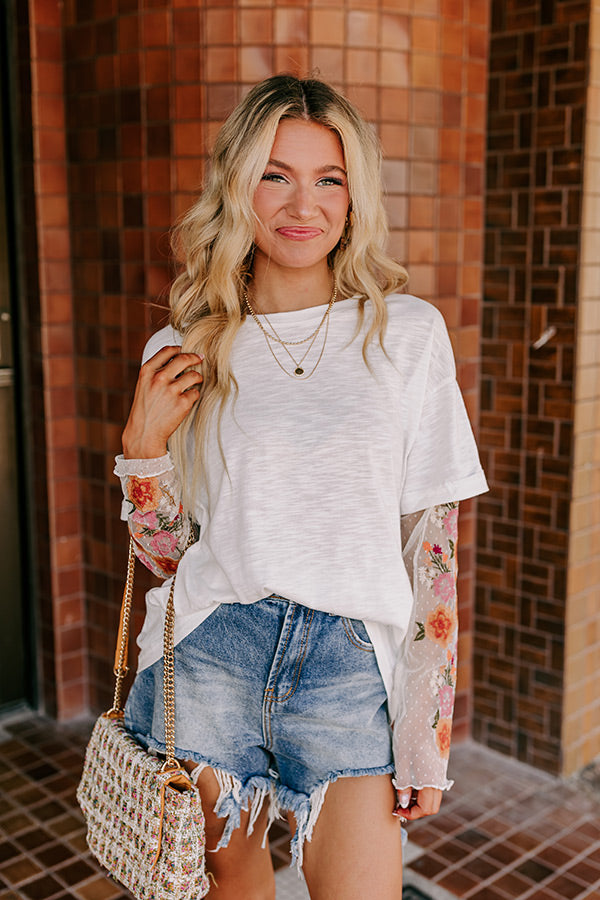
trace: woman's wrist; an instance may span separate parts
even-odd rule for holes
[[[168,451],[166,447],[158,448],[156,450],[146,447],[136,450],[123,446],[123,457],[126,459],[155,459],[160,458],[166,455]]]
[[[168,451],[167,445],[164,440],[153,438],[145,438],[129,439],[125,431],[122,438],[123,456],[127,459],[152,459],[164,456]]]

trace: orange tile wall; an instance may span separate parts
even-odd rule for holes
[[[36,246],[37,256],[38,291],[32,292],[28,326],[32,371],[30,378],[33,439],[34,486],[37,494],[36,526],[38,614],[40,655],[40,690],[47,709],[66,720],[88,707],[87,644],[83,582],[84,553],[81,516],[78,448],[79,430],[76,401],[73,321],[74,317],[71,271],[71,252],[63,79],[63,36],[62,5],[48,0],[31,0],[29,7],[29,42],[31,65],[31,119],[33,146],[33,189],[35,194]]]
[[[148,332],[164,321],[164,291],[170,278],[167,231],[174,218],[190,204],[201,182],[206,154],[225,115],[250,84],[274,72],[317,73],[341,88],[361,109],[381,136],[385,152],[384,172],[393,252],[410,270],[410,289],[436,304],[445,315],[455,346],[459,375],[474,425],[478,418],[479,333],[482,266],[482,212],[488,10],[479,0],[313,0],[215,2],[112,0],[95,4],[90,0],[30,0],[30,31],[51,30],[50,62],[58,67],[63,52],[64,108],[60,103],[60,78],[47,121],[35,124],[52,132],[52,144],[37,143],[35,165],[41,177],[54,152],[60,157],[53,171],[59,221],[39,220],[40,244],[46,241],[46,229],[54,228],[56,264],[59,325],[73,314],[58,358],[76,372],[76,412],[62,413],[45,398],[48,427],[64,419],[62,437],[61,459],[70,459],[79,477],[70,512],[81,514],[81,543],[72,540],[75,518],[64,528],[69,560],[54,558],[51,566],[76,564],[82,552],[85,569],[87,652],[91,704],[98,707],[108,703],[107,668],[125,555],[125,531],[118,519],[119,493],[111,471],[143,344]],[[460,676],[455,735],[468,734],[471,711],[471,653],[475,504],[463,504],[460,561],[461,623]],[[46,83],[39,54],[32,60],[38,83]],[[62,115],[66,120],[67,150],[60,143]],[[55,604],[70,597],[57,583]],[[59,665],[56,674],[60,690],[66,677]],[[59,699],[61,715],[73,709]],[[66,172],[69,203],[64,206]],[[68,455],[76,446],[78,460]]]

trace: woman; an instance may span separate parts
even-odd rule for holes
[[[433,306],[398,291],[407,274],[384,253],[386,230],[381,197],[379,148],[371,130],[343,97],[319,81],[277,75],[254,87],[226,122],[216,142],[207,188],[177,229],[177,248],[184,265],[171,290],[171,324],[149,340],[117,464],[126,500],[124,507],[141,561],[163,578],[176,571],[176,750],[201,790],[207,823],[208,864],[215,878],[214,898],[273,898],[275,883],[264,832],[275,816],[287,813],[293,832],[292,855],[303,868],[311,898],[398,898],[402,871],[400,816],[408,821],[438,812],[446,774],[455,674],[456,616],[455,599],[457,503],[487,489],[455,378],[453,358],[443,320]],[[147,745],[162,750],[162,622],[168,586],[149,591],[137,677],[125,709],[128,727]]]

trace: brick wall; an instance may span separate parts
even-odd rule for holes
[[[476,738],[501,751],[552,772],[560,771],[563,691],[566,590],[574,405],[574,362],[586,94],[589,3],[570,0],[527,2],[511,0],[492,4],[490,59],[486,217],[487,236],[482,337],[481,442],[492,490],[479,504],[479,525],[474,668]]]
[[[384,169],[393,253],[410,269],[412,290],[441,307],[454,340],[460,378],[474,425],[478,417],[479,347],[488,7],[477,0],[423,0],[416,9],[411,0],[295,0],[291,2],[201,0],[93,2],[89,0],[31,0],[31,33],[49,17],[54,34],[53,53],[64,54],[64,69],[72,319],[70,362],[75,371],[78,457],[70,471],[78,474],[84,568],[90,699],[94,707],[108,703],[107,668],[126,552],[125,528],[118,518],[119,490],[111,472],[145,337],[165,320],[164,291],[170,277],[168,230],[175,217],[189,206],[201,182],[207,150],[227,112],[250,84],[278,70],[303,74],[316,68],[355,101],[379,132],[387,155]],[[471,712],[471,653],[475,515],[473,503],[463,504],[460,558],[461,662],[455,734],[468,734]],[[46,406],[47,421],[51,425],[59,409]],[[43,168],[46,156],[38,149],[35,164]]]
[[[27,18],[27,4],[15,4],[18,41],[20,98],[19,110],[20,224],[23,228],[20,242],[23,333],[26,339],[27,369],[24,382],[30,414],[25,434],[32,476],[32,501],[30,515],[35,556],[34,577],[37,605],[35,620],[38,626],[40,702],[51,712],[68,719],[87,708],[87,648],[83,586],[83,557],[78,468],[78,441],[74,376],[73,321],[64,108],[61,4],[54,0],[31,0]]]

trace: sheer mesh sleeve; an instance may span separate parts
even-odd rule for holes
[[[181,501],[181,487],[170,454],[154,459],[125,459],[122,455],[116,458],[115,472],[120,478],[124,498],[120,518],[127,520],[136,555],[145,566],[161,578],[167,578],[175,573],[178,563],[186,548],[193,524],[183,512]]]
[[[456,651],[458,628],[456,601],[456,555],[458,503],[448,503],[402,517],[404,560],[413,586],[414,600],[413,618],[405,641],[405,649],[396,671],[394,689],[402,698],[394,724],[394,753],[397,789],[432,787],[447,790],[453,785],[447,776],[456,680]]]

